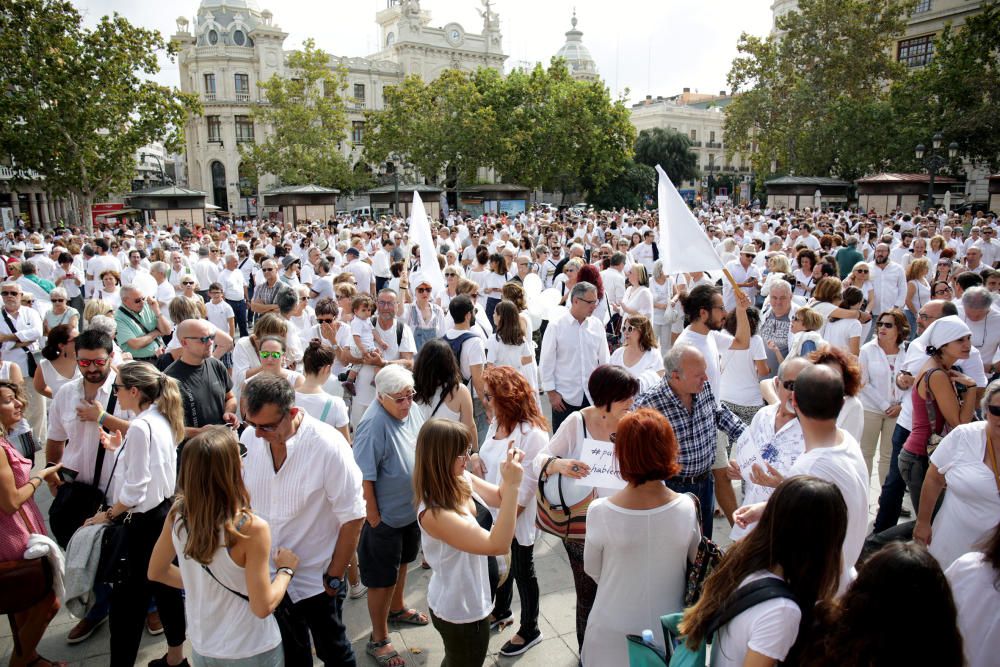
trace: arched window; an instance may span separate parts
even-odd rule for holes
[[[213,203],[222,210],[227,211],[229,210],[226,180],[226,173],[225,166],[219,161],[213,161],[210,166],[212,182]]]

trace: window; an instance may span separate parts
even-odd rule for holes
[[[906,40],[901,40],[898,44],[898,61],[909,67],[919,67],[927,64],[933,59],[934,41],[934,35],[928,35]]]
[[[234,80],[236,99],[239,102],[248,102],[250,97],[249,78],[249,74],[238,74],[240,73],[234,75]]]
[[[716,140],[716,132],[714,131],[710,131],[710,135],[709,142],[713,144]]]
[[[204,76],[204,89],[207,100],[214,100],[216,96],[216,82],[214,73],[206,73]]]
[[[249,116],[243,115],[236,115],[234,118],[235,122],[236,138],[238,143],[254,141],[254,128],[253,123]]]
[[[364,108],[366,100],[366,93],[364,84],[355,83],[353,87],[354,97],[354,103],[357,108]]]
[[[918,0],[918,1],[913,11],[914,14],[919,13],[923,13],[931,10],[931,0]]]
[[[221,121],[220,116],[215,115],[206,117],[208,130],[208,142],[213,143],[222,143],[221,132]]]
[[[233,34],[233,41],[235,45],[240,46],[244,46],[246,43],[246,37],[245,33],[241,30],[236,30]]]
[[[690,130],[690,140],[692,141],[696,141],[697,139],[697,132],[695,129],[691,129],[693,130]]]
[[[218,33],[215,29],[208,31],[208,40],[211,45],[216,45],[218,42]]]
[[[365,125],[364,121],[352,121],[352,139],[353,143],[359,145],[364,143],[364,133]]]

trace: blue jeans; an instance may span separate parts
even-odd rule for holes
[[[246,337],[248,334],[247,310],[248,311],[246,300],[232,300],[226,299],[226,302],[233,308],[235,320],[239,333],[239,337]]]
[[[900,474],[898,463],[898,456],[906,440],[911,432],[897,424],[892,435],[892,449],[889,470],[881,490],[878,509],[873,528],[874,533],[878,533],[896,525],[900,517],[904,495],[906,491],[906,484]]]
[[[680,482],[680,478],[671,478],[666,481],[666,486],[677,493],[693,493],[699,500],[702,523],[702,532],[705,537],[711,538],[713,533],[714,497],[714,478],[710,471],[704,480],[693,483]]]
[[[554,435],[558,431],[563,421],[573,413],[591,405],[584,394],[583,403],[577,406],[569,404],[567,401],[563,400],[563,404],[565,405],[565,409],[560,411],[553,408],[551,412],[552,416],[552,430]]]

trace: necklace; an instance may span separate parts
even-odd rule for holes
[[[983,325],[982,338],[981,342],[976,344],[973,337],[973,346],[978,349],[983,347],[985,345],[987,332],[987,326],[988,314],[982,321]],[[971,333],[972,329],[971,324],[966,317],[964,318],[966,323],[969,327]]]

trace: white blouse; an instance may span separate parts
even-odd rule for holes
[[[166,499],[173,496],[176,486],[177,444],[168,421],[154,404],[139,414],[130,424],[122,445],[117,452],[116,460],[124,481],[114,500],[130,508],[134,512],[147,512],[155,508]]]
[[[896,368],[902,361],[900,357],[901,351],[890,359],[879,345],[877,340],[872,340],[862,346],[860,351],[859,360],[862,379],[862,386],[859,396],[865,411],[883,414],[894,404],[901,404],[906,392],[898,388],[895,382]]]

